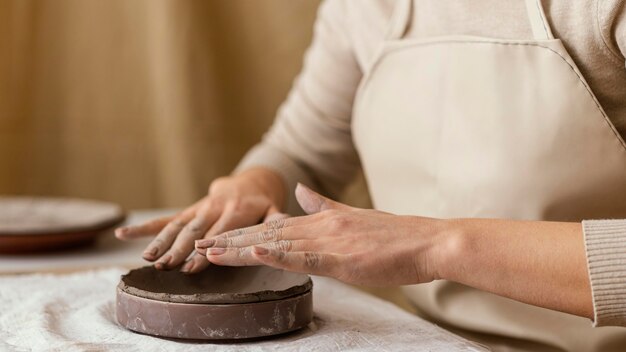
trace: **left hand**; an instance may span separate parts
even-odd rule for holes
[[[297,185],[296,198],[308,216],[282,219],[246,228],[226,232],[213,238],[196,241],[196,250],[207,257],[210,262],[220,265],[238,266],[249,265],[266,265],[290,271],[333,277],[348,283],[373,286],[401,285],[428,282],[438,278],[434,254],[442,223],[436,219],[411,216],[400,216],[374,210],[354,208],[323,197],[302,185]]]

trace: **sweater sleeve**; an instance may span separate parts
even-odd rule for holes
[[[287,210],[293,213],[298,209],[293,197],[293,191],[297,182],[305,183],[332,197],[336,197],[354,176],[359,164],[351,134],[351,117],[353,100],[362,75],[349,38],[345,5],[342,0],[328,0],[321,4],[315,25],[313,41],[305,56],[303,69],[295,81],[287,99],[279,109],[274,124],[264,136],[262,141],[248,152],[235,170],[237,172],[256,166],[261,166],[274,170],[283,177],[289,197]]]
[[[586,251],[594,308],[594,327],[609,326],[626,326],[626,220],[585,220],[583,224]]]
[[[606,326],[626,326],[626,220],[585,220],[583,227],[589,275],[592,292],[594,312],[594,320],[593,325],[597,327]],[[598,1],[598,22],[601,36],[608,50],[616,61],[624,65],[626,55],[626,6],[624,0]],[[622,131],[626,126],[615,125]]]

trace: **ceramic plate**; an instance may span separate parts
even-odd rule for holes
[[[123,210],[117,204],[91,200],[64,198],[57,198],[0,196],[0,253],[21,253],[46,251],[62,249],[91,243],[103,231],[121,223],[125,217]]]

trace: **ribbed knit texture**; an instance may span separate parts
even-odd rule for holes
[[[594,304],[594,326],[608,326],[613,325],[626,326],[626,220],[585,220],[583,225],[589,272]]]

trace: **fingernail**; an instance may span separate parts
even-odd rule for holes
[[[155,267],[159,270],[165,269],[168,263],[171,259],[171,256],[167,255],[169,256],[162,257],[159,261],[155,263]]]
[[[156,254],[158,250],[158,248],[157,247],[153,247],[153,248],[145,250],[143,253],[144,257],[154,257]]]
[[[267,248],[256,246],[253,247],[253,252],[258,255],[265,255],[269,254],[269,250]]]
[[[211,247],[215,244],[215,240],[213,239],[204,239],[200,240],[196,240],[195,243],[195,247],[198,248],[206,248]]]
[[[226,252],[226,248],[208,248],[207,251],[207,255],[220,255],[225,253]]]
[[[120,237],[124,235],[128,232],[128,228],[124,227],[120,228],[117,228],[115,231],[115,235],[116,237]]]

